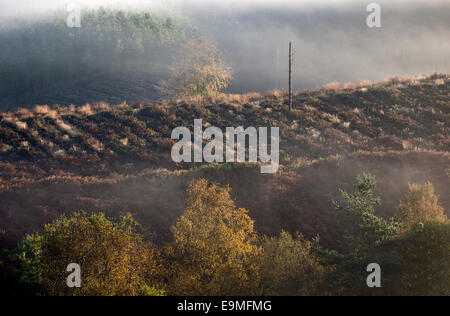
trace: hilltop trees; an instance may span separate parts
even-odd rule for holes
[[[228,87],[231,77],[231,68],[226,66],[221,55],[214,44],[208,41],[203,41],[192,39],[186,42],[180,49],[180,54],[177,55],[172,65],[170,78],[165,84],[164,92],[168,95],[175,98],[182,97],[208,97],[217,95],[222,90]]]
[[[175,276],[171,287],[173,294],[196,295],[231,295],[256,294],[254,290],[258,276],[258,269],[257,260],[262,250],[256,244],[256,234],[254,230],[253,222],[245,209],[238,209],[231,198],[229,188],[221,188],[214,184],[209,185],[206,180],[196,180],[190,184],[187,193],[188,197],[188,207],[186,211],[173,228],[174,242],[170,249],[172,260],[176,261]]]

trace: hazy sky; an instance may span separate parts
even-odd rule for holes
[[[215,41],[223,52],[226,60],[234,69],[233,91],[242,92],[252,90],[262,91],[274,88],[285,88],[287,81],[287,49],[289,40],[293,41],[295,49],[294,85],[296,89],[315,88],[327,82],[338,81],[378,80],[397,75],[417,75],[438,72],[450,73],[450,1],[428,0],[389,0],[377,1],[381,6],[382,28],[369,28],[366,23],[367,16],[366,5],[375,1],[348,0],[187,0],[123,1],[85,0],[64,1],[22,0],[10,1],[0,0],[0,26],[9,16],[35,16],[64,7],[64,3],[80,3],[91,6],[122,6],[138,8],[149,7],[153,10],[160,9],[188,16],[198,25],[201,32]]]

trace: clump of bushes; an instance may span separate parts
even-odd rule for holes
[[[95,296],[100,295],[132,295],[164,293],[156,289],[158,282],[158,275],[162,267],[161,260],[158,250],[150,244],[143,241],[141,236],[137,232],[137,223],[129,216],[122,217],[119,222],[108,219],[103,213],[90,215],[80,212],[68,217],[64,216],[50,224],[46,225],[41,235],[30,235],[10,254],[10,258],[21,261],[20,281],[31,283],[40,284],[44,294],[57,295]],[[82,268],[82,288],[69,288],[66,284],[67,273],[65,268],[72,263],[78,263]]]

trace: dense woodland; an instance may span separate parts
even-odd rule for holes
[[[298,92],[294,98],[294,111],[288,111],[285,92],[273,91],[266,94],[229,95],[130,105],[124,103],[113,106],[104,103],[88,104],[82,107],[38,106],[33,109],[1,113],[0,212],[1,247],[8,249],[2,256],[2,283],[17,293],[53,295],[205,295],[225,294],[264,295],[449,295],[449,229],[447,217],[449,208],[449,80],[447,75],[434,75],[423,79],[394,79],[378,84],[363,83],[351,86],[329,85],[320,90]],[[202,118],[205,126],[279,126],[281,166],[277,174],[261,175],[257,164],[234,164],[188,165],[171,163],[171,130],[178,126],[192,127],[194,118]],[[68,260],[85,264],[84,287],[72,291],[65,286],[65,265]],[[365,285],[366,265],[373,262],[380,263],[384,272],[382,289],[370,289]]]
[[[167,66],[175,56],[182,51],[180,47],[185,40],[198,37],[198,33],[187,19],[170,15],[112,10],[101,8],[97,10],[83,10],[82,28],[68,28],[66,24],[66,12],[55,13],[37,21],[18,19],[7,21],[7,27],[0,31],[0,44],[2,51],[0,58],[0,109],[10,109],[20,107],[29,107],[43,102],[51,104],[78,104],[100,100],[112,102],[154,100],[160,94],[157,88],[160,80],[166,78],[168,74]]]

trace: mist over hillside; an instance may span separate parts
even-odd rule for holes
[[[393,295],[450,296],[450,25],[450,1],[437,0],[269,0],[0,0],[0,295],[73,296],[240,296]],[[232,301],[236,310],[249,309],[251,301]],[[178,311],[187,309],[188,298],[184,299]]]
[[[231,187],[239,205],[249,209],[259,231],[271,235],[284,228],[294,233],[297,229],[311,239],[319,232],[328,247],[339,249],[346,243],[338,237],[343,229],[336,214],[331,209],[330,199],[337,197],[340,188],[349,187],[357,175],[367,171],[376,175],[383,204],[378,214],[391,217],[399,200],[406,192],[409,182],[423,183],[428,180],[433,183],[447,213],[450,208],[449,176],[450,120],[449,106],[450,78],[443,74],[420,79],[391,79],[379,84],[348,87],[331,86],[321,90],[299,93],[294,96],[294,111],[289,111],[286,105],[286,95],[276,91],[263,95],[254,94],[221,96],[212,100],[125,104],[111,105],[99,103],[82,107],[62,107],[56,110],[42,105],[34,109],[0,114],[0,197],[3,202],[0,208],[0,220],[6,232],[5,242],[12,246],[24,233],[37,230],[41,224],[71,210],[102,211],[114,216],[131,211],[160,243],[170,240],[170,226],[183,209],[186,185],[191,179],[204,177]],[[261,175],[257,164],[193,164],[173,162],[170,155],[174,140],[170,138],[172,130],[179,126],[193,127],[193,119],[202,119],[205,126],[280,126],[280,171],[273,175]]]
[[[210,37],[217,40],[234,70],[235,78],[230,89],[239,92],[258,91],[260,92],[274,88],[287,88],[288,54],[288,41],[293,41],[294,49],[294,88],[299,90],[307,88],[317,88],[324,84],[335,81],[381,80],[388,77],[404,75],[408,76],[438,72],[449,72],[450,64],[447,57],[450,53],[450,41],[448,36],[450,29],[450,6],[449,2],[429,1],[420,1],[408,2],[407,6],[402,5],[402,1],[380,1],[382,12],[382,28],[369,29],[366,24],[366,7],[369,1],[351,1],[343,2],[318,1],[314,4],[300,2],[288,3],[284,6],[270,6],[271,3],[245,6],[241,9],[238,5],[211,10],[198,6],[192,9],[194,18],[200,21],[200,28],[206,31]]]
[[[179,25],[183,32],[191,33],[195,30],[197,36],[214,41],[222,52],[225,60],[233,69],[233,79],[227,92],[239,93],[287,88],[287,44],[290,39],[294,45],[294,89],[317,88],[329,82],[352,82],[365,79],[377,81],[388,77],[450,72],[450,40],[448,35],[450,28],[450,4],[446,1],[417,1],[405,3],[401,0],[380,2],[382,10],[382,28],[368,28],[366,24],[368,1],[347,1],[336,3],[332,1],[226,1],[190,1],[71,1],[91,10],[102,7],[129,12],[146,12],[156,19],[167,16],[184,19],[185,23]],[[174,46],[158,51],[156,42],[153,50],[142,52],[140,58],[133,58],[134,68],[119,68],[115,65],[129,64],[130,55],[117,53],[113,64],[100,64],[94,61],[83,64],[88,68],[80,68],[77,77],[61,81],[50,69],[65,64],[74,64],[73,54],[89,59],[86,50],[100,39],[93,36],[90,42],[79,42],[74,49],[68,43],[63,45],[54,38],[55,30],[49,22],[57,11],[63,24],[67,14],[65,4],[58,1],[46,1],[37,5],[32,1],[21,0],[16,2],[2,1],[0,16],[0,40],[3,47],[13,47],[3,51],[0,61],[0,69],[10,69],[18,77],[31,77],[30,81],[41,81],[43,77],[55,83],[30,90],[20,80],[14,88],[3,88],[0,97],[0,104],[5,110],[37,104],[83,104],[87,102],[154,101],[162,97],[157,90],[159,82],[166,77],[169,71],[171,56],[182,53]],[[113,45],[123,45],[132,50],[140,45],[139,38],[121,38],[118,30],[104,33]],[[23,32],[45,24],[47,29],[39,28],[39,38],[23,37]],[[80,32],[98,35],[96,30],[82,30],[93,23],[85,17]],[[11,73],[1,72],[0,78],[5,83],[11,84]],[[35,74],[30,64],[31,56],[35,57],[39,74]],[[60,24],[59,34],[70,34],[73,30]],[[96,24],[103,28],[108,21],[98,20]],[[106,47],[104,40],[99,41],[96,47]],[[101,52],[108,61],[111,53]],[[17,20],[25,19],[27,23],[17,24]],[[119,87],[117,93],[110,87],[115,85]],[[150,65],[158,65],[158,70],[151,69]],[[47,45],[47,50],[43,50],[41,45]],[[117,80],[121,76],[128,79]]]

